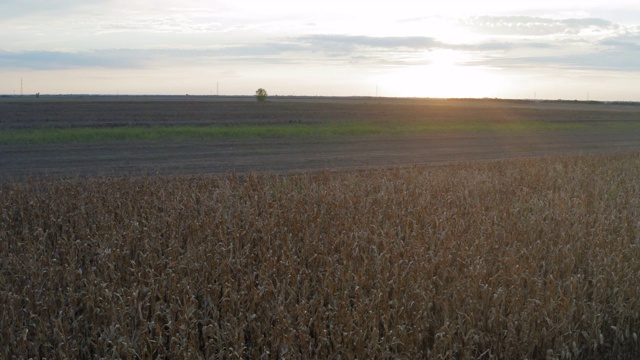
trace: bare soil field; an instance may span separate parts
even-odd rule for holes
[[[499,132],[455,131],[451,132],[354,136],[318,137],[245,138],[177,141],[133,141],[0,145],[0,180],[19,180],[24,178],[89,176],[267,171],[283,172],[337,168],[343,169],[393,165],[430,164],[507,158],[604,152],[623,152],[640,150],[640,105],[631,103],[567,102],[557,101],[473,100],[358,98],[312,98],[274,97],[267,103],[259,103],[250,97],[159,97],[62,96],[34,98],[9,97],[0,99],[0,132],[27,129],[108,128],[134,126],[201,126],[214,125],[233,126],[241,124],[262,125],[345,123],[393,123],[457,123],[466,124],[532,121],[553,124],[571,124],[579,126],[574,130]]]

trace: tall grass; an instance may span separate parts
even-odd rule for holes
[[[324,172],[284,176],[251,174],[222,176],[82,179],[58,181],[35,181],[0,185],[0,358],[365,358],[628,359],[640,357],[640,154],[610,156],[527,159],[431,168],[396,168],[358,172]]]

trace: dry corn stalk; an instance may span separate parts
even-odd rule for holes
[[[250,174],[221,176],[76,179],[61,181],[35,181],[0,185],[0,332],[0,353],[2,358],[91,358],[95,357],[246,358],[564,358],[569,359],[632,358],[640,356],[640,175],[640,154],[527,159],[431,168],[395,168],[356,172],[325,172],[283,176]]]

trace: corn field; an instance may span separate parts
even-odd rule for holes
[[[264,174],[40,180],[0,184],[0,358],[127,358],[248,359],[271,358],[588,359],[639,359],[640,346],[640,153],[593,156],[555,157],[429,167],[412,167],[351,171],[330,171],[284,175]]]

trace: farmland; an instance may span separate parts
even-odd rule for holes
[[[518,159],[436,167],[405,167],[344,172],[324,171],[291,175],[266,174],[133,177],[20,182],[0,186],[1,299],[2,303],[0,349],[4,358],[43,357],[52,358],[135,357],[272,358],[513,358],[632,359],[640,355],[640,202],[640,158],[639,154]]]
[[[0,100],[0,135],[2,178],[0,189],[0,358],[333,358],[638,359],[640,347],[640,107],[633,104],[475,100],[276,98],[263,105],[247,99],[173,98],[49,98]]]
[[[487,160],[518,157],[640,150],[640,106],[633,104],[522,101],[358,98],[275,98],[262,105],[251,98],[203,97],[63,97],[0,98],[0,165],[3,169],[0,180],[23,179],[31,177],[59,177],[161,174],[225,173],[231,171],[271,171],[282,172],[345,168],[361,168],[391,165],[435,164],[474,160]]]

